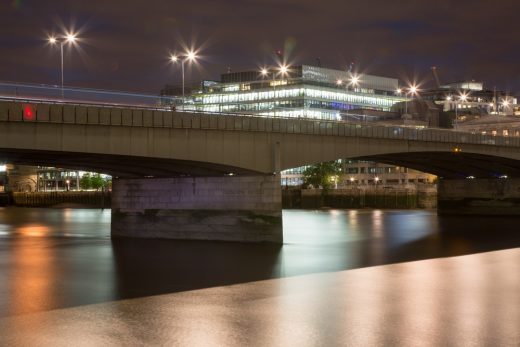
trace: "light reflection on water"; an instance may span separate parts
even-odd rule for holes
[[[111,210],[65,209],[28,209],[6,208],[0,210],[0,283],[10,283],[0,287],[0,316],[161,294],[283,277],[344,270],[370,266],[457,255],[516,247],[520,247],[520,235],[517,231],[518,219],[489,218],[439,217],[430,211],[338,210],[318,211],[284,210],[284,246],[247,244],[134,239],[109,240]],[[420,302],[420,284],[409,283],[410,290]],[[319,287],[327,283],[315,283]],[[496,231],[497,222],[501,228]]]

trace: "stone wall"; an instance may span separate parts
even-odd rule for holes
[[[430,185],[422,188],[414,189],[408,189],[368,188],[332,189],[326,192],[319,189],[297,189],[283,190],[283,208],[293,208],[316,209],[325,207],[336,208],[386,208],[401,209],[424,208],[431,209],[436,207],[437,194],[435,186]]]
[[[33,166],[16,165],[8,164],[7,167],[7,182],[8,190],[12,192],[35,192],[37,188],[36,189],[37,177],[37,167]]]
[[[465,214],[488,215],[520,215],[520,178],[514,178],[500,179],[471,179],[449,180],[439,180],[438,189],[438,211],[442,214]]]
[[[114,179],[113,184],[112,209],[112,237],[135,237],[235,241],[255,242],[264,241],[282,243],[282,226],[280,176],[276,176],[243,176],[171,178],[130,179]]]
[[[11,193],[12,198],[10,202],[15,206],[24,207],[57,207],[94,208],[110,208],[111,204],[111,192],[93,191],[70,191],[68,192],[37,192],[25,193],[17,192]]]

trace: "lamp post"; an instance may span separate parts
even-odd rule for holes
[[[455,98],[454,97],[455,105],[455,116],[454,129],[456,129],[458,124],[458,106],[459,104]],[[468,95],[467,93],[461,93],[459,96],[459,102],[460,100],[463,104],[467,99]]]
[[[403,89],[399,88],[398,87],[395,91],[395,93],[397,96],[401,96],[403,93]],[[405,104],[406,102],[406,96],[405,98]],[[406,104],[405,107],[406,109]]]
[[[48,38],[48,42],[53,45],[59,44],[60,48],[61,66],[61,89],[62,99],[64,96],[64,44],[67,43],[73,44],[77,42],[76,34],[74,33],[68,33],[64,36],[60,37],[56,37],[52,36]]]
[[[445,100],[449,102],[449,109],[451,109],[451,101],[454,101],[455,103],[455,118],[453,122],[453,128],[455,129],[456,127],[457,111],[455,98],[450,95],[448,95]]]
[[[509,101],[506,99],[504,99],[501,104],[502,104],[503,113],[507,116],[507,110],[509,106]]]
[[[182,108],[184,111],[185,97],[185,70],[184,66],[185,62],[195,62],[197,57],[196,53],[193,51],[189,51],[184,54],[180,56],[175,55],[171,55],[170,59],[172,63],[176,63],[180,61],[181,65],[182,81]]]
[[[413,100],[413,96],[417,94],[418,89],[416,85],[413,85],[409,87],[408,91],[405,91],[405,115],[409,114],[408,113],[407,102],[408,104],[408,95],[409,93],[412,97]]]
[[[279,74],[281,75],[282,79],[282,81],[284,77],[288,76],[289,67],[286,65],[284,64],[279,66]],[[276,114],[276,103],[275,105],[275,116]],[[277,83],[273,83],[274,86]],[[276,99],[276,94],[275,97]]]

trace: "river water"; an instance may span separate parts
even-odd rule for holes
[[[340,282],[333,288],[340,288],[341,276],[360,276],[359,283],[374,275],[360,275],[380,268],[396,277],[403,274],[399,267],[409,263],[425,283],[431,280],[432,266],[436,268],[436,276],[443,276],[443,267],[431,265],[460,256],[478,257],[481,252],[505,252],[504,266],[494,269],[486,269],[486,273],[502,271],[509,282],[502,284],[493,277],[484,286],[500,286],[493,295],[499,295],[502,289],[511,295],[502,299],[512,300],[511,305],[518,308],[504,324],[520,324],[520,294],[510,290],[520,287],[520,267],[518,262],[508,263],[512,259],[520,260],[519,254],[510,255],[520,247],[520,218],[498,218],[439,216],[433,211],[415,210],[340,210],[315,211],[284,210],[284,244],[280,246],[214,242],[131,239],[110,240],[110,210],[78,209],[42,209],[0,208],[0,324],[16,319],[26,319],[60,309],[74,309],[93,304],[109,305],[129,299],[146,300],[151,297],[179,298],[194,290],[219,290],[219,297],[229,295],[235,290],[254,294],[268,282],[276,288],[275,298],[300,292],[299,286],[313,288],[314,276]],[[449,281],[464,280],[472,270],[478,278],[475,267],[493,266],[493,261],[475,260],[466,270]],[[141,336],[134,340],[125,341],[130,344],[153,342]],[[233,342],[248,344],[249,331]],[[517,328],[504,341],[517,343]],[[89,342],[112,344],[114,340],[93,340],[91,334]],[[215,293],[204,296],[195,306],[207,300],[215,297]],[[501,318],[502,311],[481,313]],[[251,319],[251,312],[243,313],[245,323]],[[159,342],[190,342],[168,338]],[[285,285],[291,281],[301,281],[297,286]],[[279,339],[268,344],[285,344]],[[361,295],[352,289],[347,295]],[[221,292],[222,288],[229,288],[228,295]],[[352,298],[353,302],[360,302],[360,298]],[[212,345],[215,340],[204,340]],[[319,334],[313,337],[323,341]],[[234,325],[232,329],[244,330]]]

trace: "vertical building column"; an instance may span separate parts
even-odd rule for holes
[[[280,174],[265,176],[240,176],[176,178],[126,179],[114,179],[112,197],[112,219],[111,232],[113,237],[162,238],[194,240],[208,240],[283,243]]]

